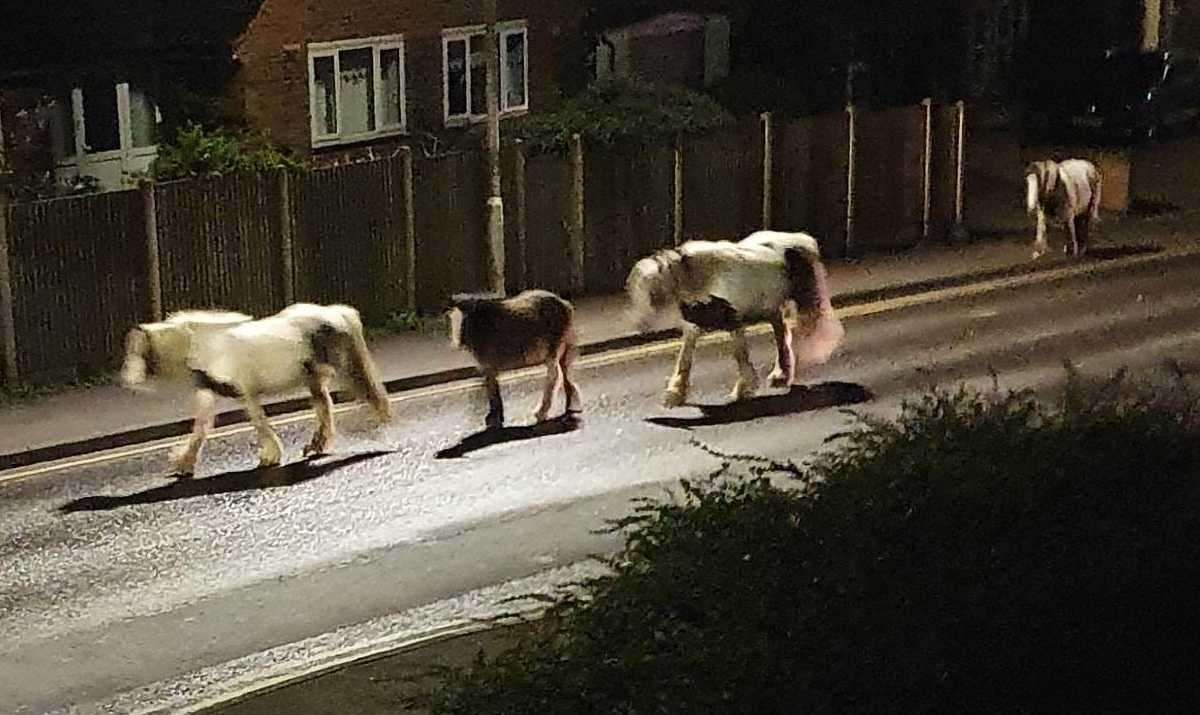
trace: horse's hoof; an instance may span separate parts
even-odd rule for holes
[[[665,408],[676,408],[684,405],[686,400],[686,394],[681,391],[673,390],[669,390],[664,393],[662,403]]]
[[[329,444],[318,442],[312,442],[305,446],[303,453],[303,457],[318,457],[327,455],[330,451]]]
[[[485,421],[485,425],[487,429],[492,430],[497,430],[503,428],[503,418],[498,418],[488,417]]]
[[[532,414],[532,418],[535,424],[543,422],[547,419],[548,411],[536,411]]]
[[[282,455],[277,453],[273,454],[266,454],[260,455],[259,466],[261,468],[271,468],[279,466],[281,462]]]
[[[781,373],[772,373],[769,377],[769,386],[773,388],[780,388],[789,387],[791,382],[790,378],[786,375]]]
[[[170,476],[182,480],[191,479],[194,475],[194,466],[184,466],[179,465],[171,467]]]

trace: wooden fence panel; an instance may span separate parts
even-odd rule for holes
[[[486,210],[487,182],[485,162],[479,153],[471,152],[432,158],[414,157],[414,192],[416,229],[418,302],[422,308],[438,310],[449,296],[457,291],[487,291],[487,263],[488,259]]]
[[[857,146],[856,150],[853,252],[859,254],[875,251],[895,250],[912,246],[921,239],[923,204],[924,109],[920,105],[859,112],[856,119]]]
[[[222,178],[164,183],[156,187],[157,216],[164,310],[220,307],[262,316],[283,308],[283,264],[280,243],[279,200],[276,177],[271,173],[226,176]]]
[[[146,259],[143,202],[138,191],[120,191],[87,196],[12,205],[9,212],[9,248],[18,367],[23,380],[54,379],[92,373],[119,366],[125,333],[132,325],[150,318],[146,284]]]
[[[570,171],[567,156],[558,154],[530,156],[526,165],[527,238],[526,258],[527,268],[527,285],[563,293],[569,292],[570,284],[567,219],[570,190]]]
[[[944,106],[933,106],[932,115],[931,192],[930,236],[933,241],[945,241],[954,225],[957,176],[958,133],[957,128],[957,107],[953,104]]]
[[[585,158],[585,289],[590,295],[619,292],[633,263],[656,250],[673,244],[673,193],[674,151],[672,147],[659,145],[631,144],[589,151]]]
[[[297,300],[325,303],[344,303],[356,306],[366,321],[377,323],[406,307],[404,222],[406,213],[401,156],[311,171],[294,181],[295,196],[292,203],[296,219],[294,250]]]
[[[683,195],[684,209],[683,234],[685,239],[738,239],[761,227],[763,150],[761,124],[756,117],[728,128],[718,130],[703,136],[686,138],[683,147]]]
[[[804,120],[808,125],[810,151],[809,178],[809,222],[804,230],[818,238],[824,257],[841,257],[845,255],[849,139],[848,118],[844,112],[831,112]]]

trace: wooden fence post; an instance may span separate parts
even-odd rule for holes
[[[923,172],[922,241],[928,240],[930,234],[931,224],[932,138],[932,99],[928,97],[923,99],[921,103],[924,113],[924,127]]]
[[[516,237],[517,262],[520,282],[520,288],[529,287],[528,271],[527,238],[527,205],[526,182],[526,168],[527,160],[524,143],[518,140],[514,146],[515,209],[516,225],[515,229]]]
[[[762,229],[767,230],[771,228],[772,222],[773,176],[773,114],[765,111],[761,116],[763,135],[762,207],[761,212]]]
[[[853,240],[855,216],[855,200],[856,130],[856,107],[851,103],[846,106],[848,134],[848,157],[846,187],[847,192],[846,201],[845,233],[844,250],[845,256],[850,256],[854,246]]]
[[[577,295],[582,293],[584,286],[585,244],[585,230],[584,159],[581,135],[573,134],[570,140],[569,162],[571,179],[570,204],[568,215],[568,236],[570,263],[569,270],[571,291]]]
[[[406,306],[409,312],[415,313],[417,309],[416,258],[416,238],[415,223],[413,158],[411,147],[405,146],[401,149],[402,181],[402,189],[405,206],[403,235],[405,258]]]
[[[683,140],[681,135],[677,135],[674,142],[673,187],[673,242],[676,247],[683,242],[684,230],[684,167]]]
[[[295,303],[295,287],[294,244],[295,224],[292,214],[292,206],[290,188],[290,175],[287,169],[282,169],[278,172],[279,212],[281,253],[283,281],[283,301],[285,306]]]
[[[146,181],[141,184],[141,190],[143,201],[145,228],[145,241],[147,264],[147,286],[150,312],[152,321],[160,321],[164,318],[160,258],[157,225],[155,187],[154,182]]]
[[[12,386],[19,382],[20,377],[19,373],[16,346],[15,324],[9,253],[8,218],[9,214],[9,196],[6,190],[0,187],[0,331],[3,348],[3,377],[5,385]]]

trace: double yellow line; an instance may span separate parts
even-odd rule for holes
[[[989,280],[847,307],[836,312],[844,320],[897,311],[920,305],[954,300],[1027,285],[1049,282],[1088,273],[1101,273],[1142,264],[1179,258],[1200,252],[1181,250],[1142,255],[1098,264],[1078,265]],[[0,484],[97,465],[156,452],[181,443],[181,438],[171,438],[134,446],[119,448],[77,458],[72,458],[0,474]],[[592,369],[675,351],[681,344],[681,340],[673,339],[583,357],[575,363],[578,369]],[[408,391],[391,396],[390,402],[397,405],[419,400],[463,393],[479,388],[480,382],[477,378]],[[543,368],[535,367],[513,371],[500,378],[504,384],[530,380],[542,374]],[[254,431],[250,424],[238,424],[215,430],[209,436],[213,439],[227,438]],[[277,427],[311,420],[313,413],[309,410],[272,419],[270,423]],[[703,344],[724,343],[730,338],[724,332],[703,335],[699,342]],[[771,332],[769,325],[761,324],[748,328],[747,333],[756,336]],[[337,415],[359,408],[357,404],[343,404],[334,408]]]

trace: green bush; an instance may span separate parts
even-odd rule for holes
[[[937,392],[905,406],[896,422],[864,418],[809,467],[728,457],[715,478],[685,485],[686,503],[645,503],[621,526],[628,529],[626,545],[612,560],[612,575],[587,584],[583,596],[563,597],[537,629],[509,652],[444,675],[443,687],[424,703],[436,713],[873,713],[1188,712],[1200,705],[1194,660],[1200,640],[1200,480],[1200,437],[1195,398],[1182,380],[1163,393],[1143,393],[1121,379],[1099,386],[1071,378],[1060,402],[1048,405],[1025,393]],[[780,473],[802,480],[802,489],[782,489],[767,479]]]
[[[679,134],[698,133],[733,122],[733,117],[714,100],[706,95],[681,88],[652,86],[640,84],[606,82],[593,85],[578,95],[566,100],[555,112],[539,112],[523,118],[513,125],[514,135],[526,142],[534,152],[562,151],[566,148],[572,135],[578,133],[589,143],[602,145],[624,140],[648,141],[672,137]]]
[[[178,130],[174,141],[162,146],[151,169],[152,176],[158,180],[211,177],[237,172],[282,169],[298,170],[304,168],[303,162],[292,156],[288,151],[273,144],[265,133],[219,129],[208,129],[198,124],[189,123]]]

